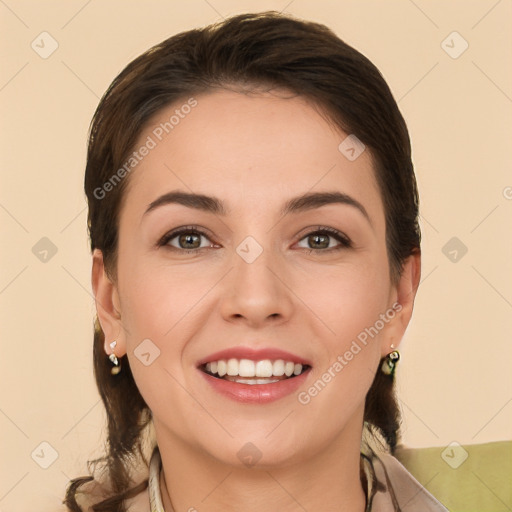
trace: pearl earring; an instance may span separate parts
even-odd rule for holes
[[[108,356],[113,365],[114,365],[111,369],[111,373],[112,375],[116,375],[121,371],[121,367],[118,359],[114,352],[113,352]],[[114,341],[110,343],[110,346],[113,351],[116,346],[118,342]]]
[[[394,377],[396,366],[400,358],[400,354],[396,349],[387,355],[381,366],[381,371],[385,374]]]

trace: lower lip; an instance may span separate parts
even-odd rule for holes
[[[292,378],[285,379],[277,382],[266,384],[256,384],[252,385],[246,384],[242,384],[219,378],[214,377],[200,370],[198,370],[210,385],[219,393],[233,400],[244,403],[255,403],[260,404],[272,402],[278,400],[295,392],[304,382],[312,368],[309,368],[301,374]]]

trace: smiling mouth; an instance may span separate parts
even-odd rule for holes
[[[257,385],[277,383],[283,380],[289,380],[305,372],[312,367],[291,361],[285,361],[281,359],[275,360],[264,360],[254,361],[246,359],[231,359],[227,360],[221,359],[222,360],[205,363],[198,368],[212,377],[241,384]]]

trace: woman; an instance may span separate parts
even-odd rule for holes
[[[181,33],[157,45],[130,63],[116,78],[100,102],[91,125],[85,181],[93,259],[92,281],[97,307],[94,349],[95,376],[108,418],[108,443],[103,476],[73,479],[64,500],[70,510],[140,511],[351,511],[446,510],[392,456],[399,434],[399,412],[394,395],[394,375],[399,356],[397,349],[411,317],[420,275],[420,239],[417,192],[407,128],[387,85],[375,66],[324,26],[271,12],[235,16],[217,25]]]

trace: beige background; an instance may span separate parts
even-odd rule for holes
[[[423,274],[414,317],[403,344],[399,383],[404,419],[404,442],[410,446],[445,446],[453,441],[464,444],[510,439],[512,427],[512,260],[511,256],[512,200],[511,146],[512,136],[512,1],[456,1],[235,1],[231,0],[155,1],[1,1],[0,6],[2,42],[0,86],[2,187],[0,193],[2,252],[0,287],[2,334],[0,409],[0,511],[56,510],[69,478],[86,473],[86,460],[101,454],[104,416],[92,375],[92,323],[94,307],[91,291],[85,203],[82,189],[87,128],[98,100],[116,74],[143,50],[178,32],[207,24],[234,13],[277,9],[324,23],[367,56],[379,67],[392,89],[410,128],[422,203]],[[59,43],[56,51],[44,60],[30,45],[45,30]],[[453,263],[443,252],[443,247],[454,236],[469,249]],[[44,263],[31,250],[45,236],[58,248]],[[461,51],[464,41],[455,35],[445,40],[455,30],[470,46],[456,59],[447,54]],[[39,466],[52,462],[52,448],[59,456],[46,470]]]

